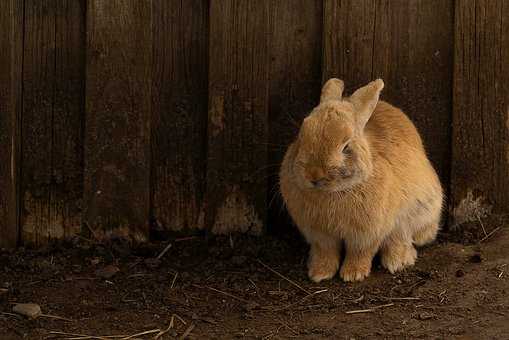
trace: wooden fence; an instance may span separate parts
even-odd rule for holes
[[[0,246],[13,246],[21,243],[38,245],[86,231],[95,237],[126,236],[140,241],[146,238],[150,228],[172,230],[206,228],[220,234],[232,231],[259,232],[266,226],[276,228],[277,213],[268,214],[278,167],[285,146],[295,134],[299,122],[317,102],[321,82],[330,77],[341,77],[346,83],[348,91],[379,76],[387,83],[382,97],[404,109],[422,132],[428,151],[449,193],[449,206],[453,216],[463,216],[468,207],[476,205],[501,213],[509,211],[509,1],[501,0],[100,0],[1,0],[0,13]]]

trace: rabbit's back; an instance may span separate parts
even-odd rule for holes
[[[407,149],[420,152],[424,152],[424,147],[420,136],[415,126],[405,113],[388,103],[383,101],[379,101],[372,116],[366,125],[365,132],[368,136],[373,152],[384,158],[389,159],[395,156],[398,151],[400,152]]]
[[[427,156],[422,140],[415,126],[405,113],[386,102],[380,101],[366,127],[365,132],[368,138],[375,163],[380,167],[385,168],[387,172],[392,173],[398,180],[403,187],[409,186],[405,191],[419,187],[423,187],[430,186],[434,189],[441,190],[437,175]]]
[[[442,208],[443,194],[439,178],[426,154],[421,137],[412,121],[399,109],[385,102],[380,101],[366,127],[365,131],[369,139],[374,158],[375,168],[382,169],[387,177],[393,177],[389,198],[387,205],[397,210],[395,223],[422,225],[428,220],[436,220],[439,216]]]

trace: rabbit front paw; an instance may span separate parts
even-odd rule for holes
[[[388,247],[382,250],[381,255],[381,261],[383,266],[392,274],[393,274],[415,264],[417,256],[417,252],[413,245],[409,244],[410,245],[403,245]]]
[[[308,268],[308,275],[311,280],[317,283],[321,281],[331,279],[336,274],[339,267],[339,259],[332,257],[322,257],[312,256],[309,261]]]
[[[340,273],[341,278],[346,282],[362,281],[369,275],[371,267],[371,261],[346,261],[341,268]]]

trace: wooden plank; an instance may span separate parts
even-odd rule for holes
[[[410,116],[421,133],[428,153],[446,187],[449,182],[450,166],[450,141],[452,113],[452,91],[453,46],[454,32],[453,27],[454,9],[452,1],[434,0],[382,0],[377,2],[375,14],[375,37],[373,55],[373,78],[382,77],[386,85],[383,92],[384,99],[399,107]]]
[[[52,184],[50,192],[51,199],[50,210],[50,220],[52,225],[61,225],[64,233],[64,238],[68,238],[80,232],[82,223],[83,177],[83,137],[85,102],[85,59],[86,37],[86,0],[58,0],[56,8],[55,28],[55,96],[53,108],[52,157]]]
[[[153,6],[153,75],[152,96],[153,100],[152,121],[152,197],[154,228],[165,230],[197,229],[203,227],[203,212],[202,208],[205,188],[207,128],[208,48],[208,2],[204,0],[153,0]]]
[[[268,227],[270,231],[285,231],[284,225],[290,225],[288,217],[284,213],[283,203],[280,197],[278,187],[278,173],[281,162],[287,147],[295,138],[303,118],[318,104],[321,86],[322,32],[322,1],[296,0],[280,0],[271,2],[272,24],[271,30],[270,61],[269,139],[268,148],[269,159],[268,165],[259,173],[254,176],[261,176],[268,175],[268,182],[269,218]]]
[[[372,80],[375,15],[376,2],[372,0],[324,0],[323,55],[323,81],[332,77],[336,77],[344,80],[347,93]]]
[[[12,248],[17,245],[19,232],[18,227],[18,183],[20,132],[20,121],[22,90],[21,84],[22,72],[23,12],[22,3],[16,0],[5,0],[0,2],[0,50],[0,248]]]
[[[49,215],[50,208],[52,115],[54,95],[55,77],[55,3],[48,1],[26,0],[25,5],[25,26],[23,78],[23,107],[22,132],[23,136],[22,151],[22,180],[21,184],[22,214],[21,218],[22,228],[22,237],[25,242],[38,244],[45,243],[51,236]],[[57,234],[63,234],[63,230],[59,229]]]
[[[380,77],[384,79],[385,84],[383,92],[383,98],[388,101],[404,110],[408,108],[408,104],[411,99],[410,94],[411,88],[410,79],[413,73],[418,71],[420,65],[413,65],[413,69],[410,68],[410,33],[418,33],[423,30],[421,27],[413,27],[415,24],[410,25],[410,15],[413,15],[412,19],[420,19],[419,14],[415,14],[410,8],[416,5],[417,1],[413,0],[409,1],[403,0],[380,0],[376,2],[375,12],[373,51],[372,49],[373,61],[371,78]],[[411,37],[416,40],[415,34]]]
[[[492,208],[497,212],[509,212],[509,139],[509,3],[504,0],[467,0],[456,2],[455,35],[454,97],[453,120],[453,153],[451,190],[453,214],[457,223],[470,220],[477,220],[477,215]]]
[[[427,152],[441,179],[443,186],[447,193],[450,180],[452,101],[452,94],[454,55],[454,5],[452,1],[434,0],[421,0],[410,2],[409,18],[409,50],[407,102],[400,105],[408,113],[421,133]]]
[[[207,204],[206,223],[216,233],[225,233],[236,231],[259,233],[262,229],[266,213],[266,180],[263,174],[255,176],[267,161],[267,127],[269,68],[268,52],[270,27],[269,22],[269,0],[254,1],[242,0],[212,0],[210,5],[209,111],[208,142],[207,186],[206,200]]]
[[[151,39],[151,2],[146,0],[137,1],[121,0],[104,1],[100,0],[87,1],[86,130],[85,142],[84,221],[96,238],[125,237],[138,241],[146,239],[149,227],[150,187],[150,133],[152,44]]]
[[[21,191],[23,208],[22,213],[22,235],[24,243],[39,245],[46,243],[52,239],[59,239],[72,236],[80,231],[81,224],[80,203],[82,196],[82,133],[84,97],[84,19],[85,10],[83,1],[59,0],[46,1],[29,0],[25,1],[25,37],[24,41],[23,108],[22,178]]]
[[[338,1],[325,1],[324,20],[324,80],[333,76],[343,78],[348,92],[378,77],[383,78],[386,84],[381,98],[401,107],[414,121],[421,133],[430,156],[446,187],[449,180],[450,162],[450,141],[452,68],[453,58],[453,21],[454,9],[451,1],[433,0],[414,0]]]

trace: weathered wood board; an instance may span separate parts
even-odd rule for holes
[[[122,0],[92,0],[87,2],[86,106],[85,166],[84,195],[84,222],[96,238],[123,236],[138,241],[144,240],[148,237],[150,206],[150,133],[152,54],[151,1],[145,0],[136,1]]]
[[[152,217],[154,221],[153,228],[163,230],[199,229],[204,227],[204,214],[203,205],[205,181],[207,132],[208,44],[208,2],[204,0],[154,0],[152,25],[153,33],[153,72],[152,95],[153,100],[151,121],[152,129]]]
[[[19,230],[18,214],[19,210],[18,202],[19,168],[20,127],[22,91],[21,81],[22,73],[23,12],[23,4],[16,0],[5,0],[0,2],[0,126],[0,247],[13,248],[18,244]]]
[[[269,5],[272,1],[262,0],[257,1],[237,0],[212,0],[210,4],[209,77],[208,147],[206,207],[206,224],[214,233],[227,233],[233,231],[250,231],[254,233],[261,232],[265,222],[267,193],[266,184],[266,177],[262,168],[267,162],[268,113],[269,91],[269,46],[270,20]]]
[[[454,100],[452,138],[452,165],[451,194],[454,222],[459,223],[471,220],[475,221],[490,210],[501,213],[509,213],[509,3],[504,0],[467,0],[456,2],[455,13],[455,31]]]
[[[25,0],[25,7],[23,61],[23,90],[21,196],[22,203],[21,224],[24,243],[39,245],[47,243],[51,239],[67,238],[78,233],[81,228],[81,209],[83,177],[83,134],[85,37],[85,1],[57,0],[45,1]]]

